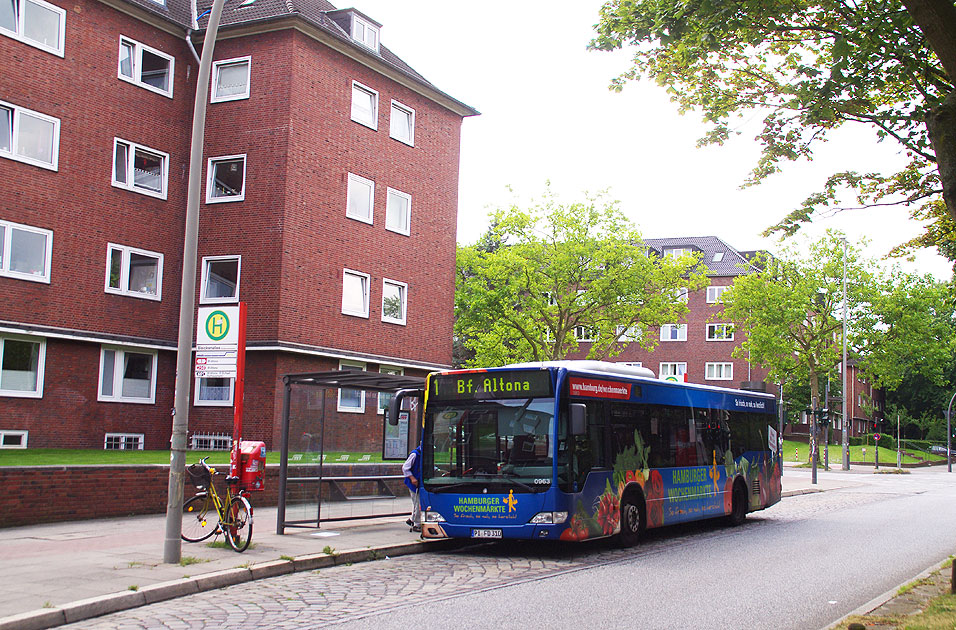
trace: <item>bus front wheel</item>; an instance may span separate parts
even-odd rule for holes
[[[627,493],[621,503],[621,527],[617,540],[619,545],[623,547],[629,547],[637,544],[645,526],[645,513],[643,497],[635,492]]]

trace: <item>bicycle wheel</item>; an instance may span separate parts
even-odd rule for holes
[[[227,509],[227,521],[223,523],[223,529],[227,540],[232,548],[239,553],[247,549],[251,541],[253,520],[252,507],[244,497],[233,497]]]
[[[219,524],[218,513],[211,498],[204,493],[190,498],[183,504],[182,527],[181,538],[188,542],[198,542],[206,539],[216,532]]]

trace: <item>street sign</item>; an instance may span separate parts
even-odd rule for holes
[[[198,351],[208,351],[237,350],[239,337],[239,306],[220,306],[218,307],[202,307],[198,309],[196,346]]]
[[[236,377],[237,365],[237,352],[213,352],[197,353],[195,364],[195,368],[196,376],[202,378],[232,378]]]
[[[196,347],[195,376],[199,378],[237,378],[239,334],[239,306],[218,306],[198,308]]]
[[[879,441],[881,436],[879,435],[881,434],[878,433],[874,434],[874,439],[875,441]]]

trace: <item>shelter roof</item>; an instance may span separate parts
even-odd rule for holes
[[[285,384],[295,384],[308,385],[325,388],[347,388],[381,392],[392,392],[402,389],[410,389],[423,388],[425,384],[425,379],[421,377],[388,374],[355,370],[339,370],[335,371],[289,374],[283,375],[282,379]]]

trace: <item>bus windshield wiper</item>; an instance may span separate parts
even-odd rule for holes
[[[505,477],[508,482],[517,486],[529,492],[535,492],[534,488],[511,477],[518,477],[519,475],[511,471],[504,472],[500,472],[501,476]]]

